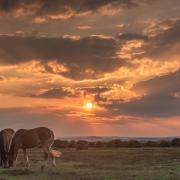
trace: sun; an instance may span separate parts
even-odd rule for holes
[[[93,103],[92,102],[88,102],[85,104],[85,108],[89,110],[91,110],[93,107]]]

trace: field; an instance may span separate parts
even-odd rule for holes
[[[53,168],[50,164],[44,171],[41,171],[40,167],[42,163],[43,155],[38,151],[34,151],[30,153],[30,160],[31,166],[30,170],[23,171],[20,166],[13,169],[0,169],[0,180],[120,180],[160,180],[180,180],[180,148],[120,148],[114,149],[96,148],[94,149],[84,150],[66,149],[62,149],[63,155],[61,158],[57,160],[57,167]]]

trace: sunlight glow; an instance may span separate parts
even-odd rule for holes
[[[92,102],[88,102],[85,104],[85,108],[89,110],[90,110],[94,107],[93,106]]]

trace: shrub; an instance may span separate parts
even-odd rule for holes
[[[175,138],[171,141],[171,145],[176,147],[180,146],[180,139],[179,138]]]
[[[76,149],[79,150],[87,150],[88,148],[88,142],[87,141],[83,141],[81,140],[77,142],[76,145]]]
[[[162,140],[160,141],[159,142],[159,147],[170,147],[171,146],[171,142],[166,140]]]
[[[53,146],[57,148],[67,148],[69,143],[67,142],[69,141],[63,141],[58,139],[57,138],[54,142]]]

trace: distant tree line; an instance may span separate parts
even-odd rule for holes
[[[174,138],[174,139],[170,141],[170,140],[151,141],[141,141],[133,140],[123,141],[118,139],[109,141],[108,142],[104,141],[90,142],[83,140],[76,141],[72,140],[72,141],[62,140],[56,139],[53,146],[57,148],[76,148],[77,150],[81,150],[91,148],[89,147],[98,148],[108,147],[111,148],[118,148],[125,147],[129,148],[148,147],[180,147],[180,138]]]

